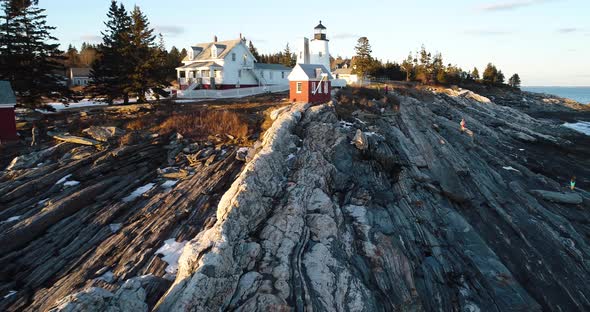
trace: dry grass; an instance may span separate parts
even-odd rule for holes
[[[390,111],[399,111],[400,101],[395,95],[387,94],[376,89],[351,87],[340,90],[336,95],[336,99],[338,103],[336,106],[337,113],[342,118],[350,117],[355,110],[360,110],[372,113],[379,113],[383,109]]]
[[[247,138],[249,131],[248,123],[243,120],[236,112],[225,111],[198,111],[187,114],[175,114],[169,117],[160,125],[155,130],[162,135],[168,134],[173,132],[177,132],[188,138],[198,139],[202,139],[206,138],[210,135],[223,134],[229,134],[237,138]]]

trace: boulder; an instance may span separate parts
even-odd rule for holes
[[[368,141],[366,135],[359,129],[357,129],[356,133],[351,143],[355,145],[357,149],[361,150],[365,150],[368,149]]]
[[[101,144],[98,141],[91,139],[75,136],[64,134],[54,134],[50,136],[57,140],[71,143],[84,145],[95,146]]]
[[[556,192],[541,190],[532,190],[531,193],[545,200],[557,203],[566,204],[578,205],[583,203],[583,199],[581,195],[574,193],[564,193]]]
[[[106,127],[96,126],[92,126],[82,131],[97,141],[106,142],[114,138],[119,137],[125,134],[125,131],[116,127]]]

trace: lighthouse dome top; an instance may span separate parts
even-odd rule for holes
[[[319,23],[314,29],[318,30],[320,29],[324,30],[327,28],[322,24],[321,19]]]

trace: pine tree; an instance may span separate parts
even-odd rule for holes
[[[0,79],[10,81],[21,102],[26,106],[33,107],[39,106],[43,97],[55,98],[57,94],[68,95],[67,90],[59,73],[63,74],[64,68],[59,61],[64,59],[62,53],[58,48],[57,39],[49,33],[56,28],[47,25],[46,20],[45,10],[38,7],[38,1],[28,0],[0,0],[1,7],[0,26]]]
[[[477,67],[474,67],[474,68],[471,74],[471,78],[476,81],[480,79],[479,71],[478,71]]]
[[[110,7],[107,15],[108,19],[105,23],[106,31],[102,32],[103,41],[99,48],[100,57],[93,63],[91,73],[92,82],[89,88],[93,95],[105,97],[106,101],[111,105],[116,98],[123,98],[126,105],[129,101],[130,86],[128,78],[128,74],[132,69],[132,61],[130,56],[131,26],[131,20],[123,4],[117,6],[117,2],[113,0]]]
[[[504,84],[505,81],[505,77],[502,71],[500,70],[499,70],[496,75],[494,83],[499,84]]]
[[[401,66],[402,70],[406,73],[406,81],[410,81],[410,79],[414,71],[414,67],[413,60],[411,52],[406,59],[402,62]]]
[[[131,25],[130,32],[131,46],[129,47],[130,55],[129,61],[131,66],[131,70],[128,74],[129,85],[128,91],[137,97],[139,102],[145,102],[145,93],[152,88],[163,86],[161,81],[165,78],[160,74],[160,70],[163,66],[163,57],[162,48],[158,48],[155,42],[156,38],[154,34],[154,30],[150,28],[147,18],[137,5],[131,13]]]
[[[180,59],[181,61],[185,59],[187,57],[188,53],[186,49],[187,48],[183,48],[180,53]]]
[[[249,50],[250,52],[259,63],[263,63],[260,59],[261,55],[259,53],[257,49],[253,44],[252,41],[249,41],[249,46],[248,44]]]
[[[287,44],[284,51],[282,53],[281,57],[281,61],[280,63],[287,67],[294,67],[296,63],[296,58],[294,53],[292,53],[288,43]]]
[[[495,84],[497,80],[498,71],[496,67],[491,63],[488,63],[482,77],[484,82],[491,84]]]
[[[88,44],[84,42],[81,47],[79,54],[79,65],[82,67],[90,67],[97,58],[98,56],[98,51],[96,47],[94,45]]]
[[[66,67],[79,67],[80,65],[80,58],[78,50],[72,45],[70,43],[67,50],[64,55],[65,59],[64,63]]]
[[[173,46],[167,55],[167,66],[168,70],[167,81],[171,81],[176,79],[176,68],[181,66],[183,58],[181,54],[175,46]]]
[[[372,51],[371,46],[367,37],[359,38],[355,47],[356,55],[354,59],[353,72],[357,74],[362,77],[363,77],[370,73],[373,68],[374,63],[371,55]]]
[[[516,72],[509,80],[509,85],[514,88],[519,89],[520,89],[521,81],[521,80],[518,74]]]

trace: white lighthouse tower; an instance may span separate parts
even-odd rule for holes
[[[298,46],[297,59],[297,64],[319,64],[324,65],[326,69],[331,70],[330,65],[329,40],[327,39],[326,28],[321,21],[314,29],[314,38],[310,41],[306,38],[303,39]]]

